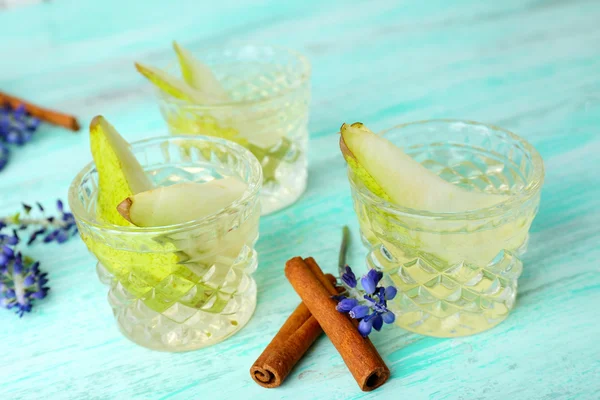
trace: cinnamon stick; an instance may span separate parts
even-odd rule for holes
[[[8,104],[14,109],[21,105],[23,105],[28,113],[32,116],[46,122],[66,128],[73,131],[77,131],[81,128],[75,116],[66,114],[41,107],[25,101],[22,99],[0,92],[0,104]]]
[[[269,388],[274,388],[280,386],[291,370],[294,366],[306,352],[312,344],[323,332],[318,322],[311,314],[307,307],[302,302],[288,318],[284,324],[250,369],[250,373],[255,382],[264,387]],[[331,275],[325,275],[325,279],[333,286],[331,282],[335,282],[335,278]]]
[[[335,346],[361,389],[365,391],[373,390],[386,382],[390,375],[390,371],[369,339],[361,336],[355,325],[348,316],[336,310],[336,302],[330,297],[337,293],[332,284],[328,282],[315,260],[311,258],[304,260],[299,257],[291,258],[286,264],[285,271],[286,276],[308,309]]]

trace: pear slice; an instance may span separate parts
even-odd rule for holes
[[[188,113],[180,112],[170,113],[167,121],[172,131],[187,134],[200,134],[221,137],[234,141],[250,149],[259,160],[263,167],[265,182],[275,181],[276,170],[293,144],[286,136],[288,127],[276,128],[280,125],[281,113],[251,111],[244,107],[233,110],[227,107],[220,108],[216,107],[191,119]],[[217,104],[231,101],[231,98],[209,67],[193,56],[191,52],[174,41],[173,46],[178,58],[182,79],[171,75],[160,69],[135,63],[137,70],[164,92],[174,97],[194,104],[205,105]],[[285,160],[290,163],[296,160]]]
[[[97,214],[100,219],[116,225],[129,225],[115,209],[115,205],[124,198],[154,188],[152,183],[131,151],[130,146],[116,130],[101,116],[95,116],[90,125],[90,140],[91,150],[98,174],[98,185]]]
[[[230,100],[229,96],[209,67],[193,56],[191,52],[181,46],[177,42],[173,42],[173,47],[178,57],[181,72],[184,80],[193,88],[202,92],[212,99],[224,102]]]
[[[361,123],[355,123],[351,125],[343,124],[341,130],[340,148],[347,162],[365,186],[375,194],[385,199],[404,207],[435,212],[459,212],[491,206],[505,200],[507,196],[468,191],[444,180],[413,159],[396,146],[386,139],[373,133]]]
[[[187,182],[158,188],[128,197],[117,206],[118,212],[126,219],[135,225],[144,227],[173,225],[195,220],[211,215],[226,207],[242,196],[247,187],[246,183],[236,178],[228,177],[223,179],[213,180],[205,183]]]
[[[196,90],[185,82],[175,77],[160,69],[153,67],[144,65],[139,63],[135,63],[135,68],[151,82],[164,92],[178,99],[194,103],[202,104],[206,104],[210,103],[210,99],[201,92]]]

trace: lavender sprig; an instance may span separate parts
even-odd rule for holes
[[[47,274],[40,271],[39,263],[23,255],[17,248],[21,241],[18,232],[29,229],[31,233],[27,241],[27,245],[31,245],[38,237],[43,237],[43,243],[53,242],[62,243],[78,232],[72,212],[65,211],[62,201],[58,200],[56,204],[58,212],[57,216],[47,217],[43,206],[39,202],[33,206],[22,204],[23,211],[6,218],[0,218],[0,307],[16,310],[17,315],[21,317],[26,313],[31,311],[35,299],[45,298],[49,290]],[[38,213],[41,217],[33,218],[32,213]]]
[[[367,337],[373,329],[380,331],[384,323],[389,324],[395,322],[395,314],[387,308],[387,301],[393,299],[397,293],[395,286],[378,286],[383,276],[382,272],[372,269],[365,275],[361,279],[362,291],[358,287],[358,282],[354,273],[349,266],[345,266],[345,271],[341,278],[345,286],[350,290],[346,293],[352,297],[342,296],[336,297],[338,301],[337,310],[341,312],[348,313],[351,318],[359,320],[358,329],[363,337]]]
[[[16,251],[14,247],[9,244],[3,244],[0,250],[0,306],[9,309],[14,309],[20,318],[26,313],[31,311],[35,299],[43,299],[47,294],[50,288],[45,285],[48,283],[47,274],[40,271],[39,266],[39,262],[35,262],[29,258],[23,256],[21,252]],[[11,239],[2,239],[7,243],[16,239],[15,247],[18,242],[18,236],[14,232],[14,236],[10,236]]]
[[[10,145],[22,146],[31,140],[40,123],[40,120],[29,115],[26,111],[24,104],[13,109],[8,105],[0,106],[0,171],[7,165],[10,155]]]
[[[364,276],[360,279],[362,290],[358,288],[358,281],[356,276],[352,270],[346,263],[347,253],[350,241],[350,232],[348,227],[344,226],[338,261],[338,268],[342,285],[346,288],[345,295],[333,296],[338,301],[337,308],[338,311],[348,313],[351,318],[359,320],[358,330],[363,337],[367,337],[371,332],[373,328],[378,331],[382,328],[383,323],[390,324],[394,322],[395,316],[387,307],[387,301],[393,299],[397,293],[395,286],[377,287],[383,276],[381,272],[372,269]]]
[[[20,230],[33,229],[27,241],[27,245],[31,245],[37,238],[43,237],[43,243],[48,243],[52,242],[63,243],[78,232],[73,214],[64,210],[64,206],[62,201],[58,200],[56,204],[58,212],[58,216],[46,216],[44,207],[40,203],[36,203],[36,207],[26,204],[22,204],[23,211],[8,217],[0,218],[0,231],[5,227],[10,227],[14,230]],[[34,208],[40,216],[36,218],[31,217]]]

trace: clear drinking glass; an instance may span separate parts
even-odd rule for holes
[[[526,251],[529,228],[538,208],[544,173],[542,159],[536,150],[523,139],[503,129],[469,121],[433,120],[396,126],[380,134],[401,148],[424,166],[444,179],[467,190],[508,195],[506,200],[492,207],[457,213],[436,213],[401,207],[386,201],[369,191],[348,167],[348,171],[355,210],[358,216],[363,241],[370,249],[367,259],[368,266],[383,271],[386,285],[394,284],[399,292],[389,306],[396,314],[396,324],[405,329],[429,336],[448,337],[470,335],[489,329],[505,319],[515,303],[518,279],[522,271],[521,255]]]
[[[76,176],[69,190],[69,202],[82,238],[90,250],[98,259],[97,272],[101,281],[109,287],[108,299],[120,329],[124,335],[136,343],[152,349],[168,351],[185,351],[207,346],[223,340],[240,329],[249,321],[256,305],[256,284],[251,275],[257,268],[257,256],[254,246],[257,239],[260,211],[258,196],[261,185],[261,168],[255,157],[243,147],[225,140],[200,136],[190,137],[171,136],[155,138],[133,143],[131,149],[156,185],[165,186],[186,181],[203,182],[228,176],[236,176],[247,183],[248,188],[242,197],[221,211],[201,219],[170,226],[145,228],[133,226],[118,226],[98,221],[96,214],[96,203],[98,188],[98,176],[94,163],[89,164]]]
[[[223,102],[216,104],[195,104],[178,99],[161,90],[157,89],[161,112],[172,134],[197,134],[222,137],[237,142],[250,150],[258,159],[263,169],[264,182],[261,192],[262,214],[266,215],[292,204],[299,198],[306,188],[308,132],[307,128],[310,93],[310,64],[305,57],[289,49],[267,46],[208,47],[195,55],[212,70],[231,98],[231,102]],[[174,75],[181,75],[177,66],[167,70]]]

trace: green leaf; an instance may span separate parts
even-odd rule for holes
[[[19,224],[20,222],[20,212],[17,212],[17,213],[13,215],[8,217],[7,220],[8,221],[13,224]]]

